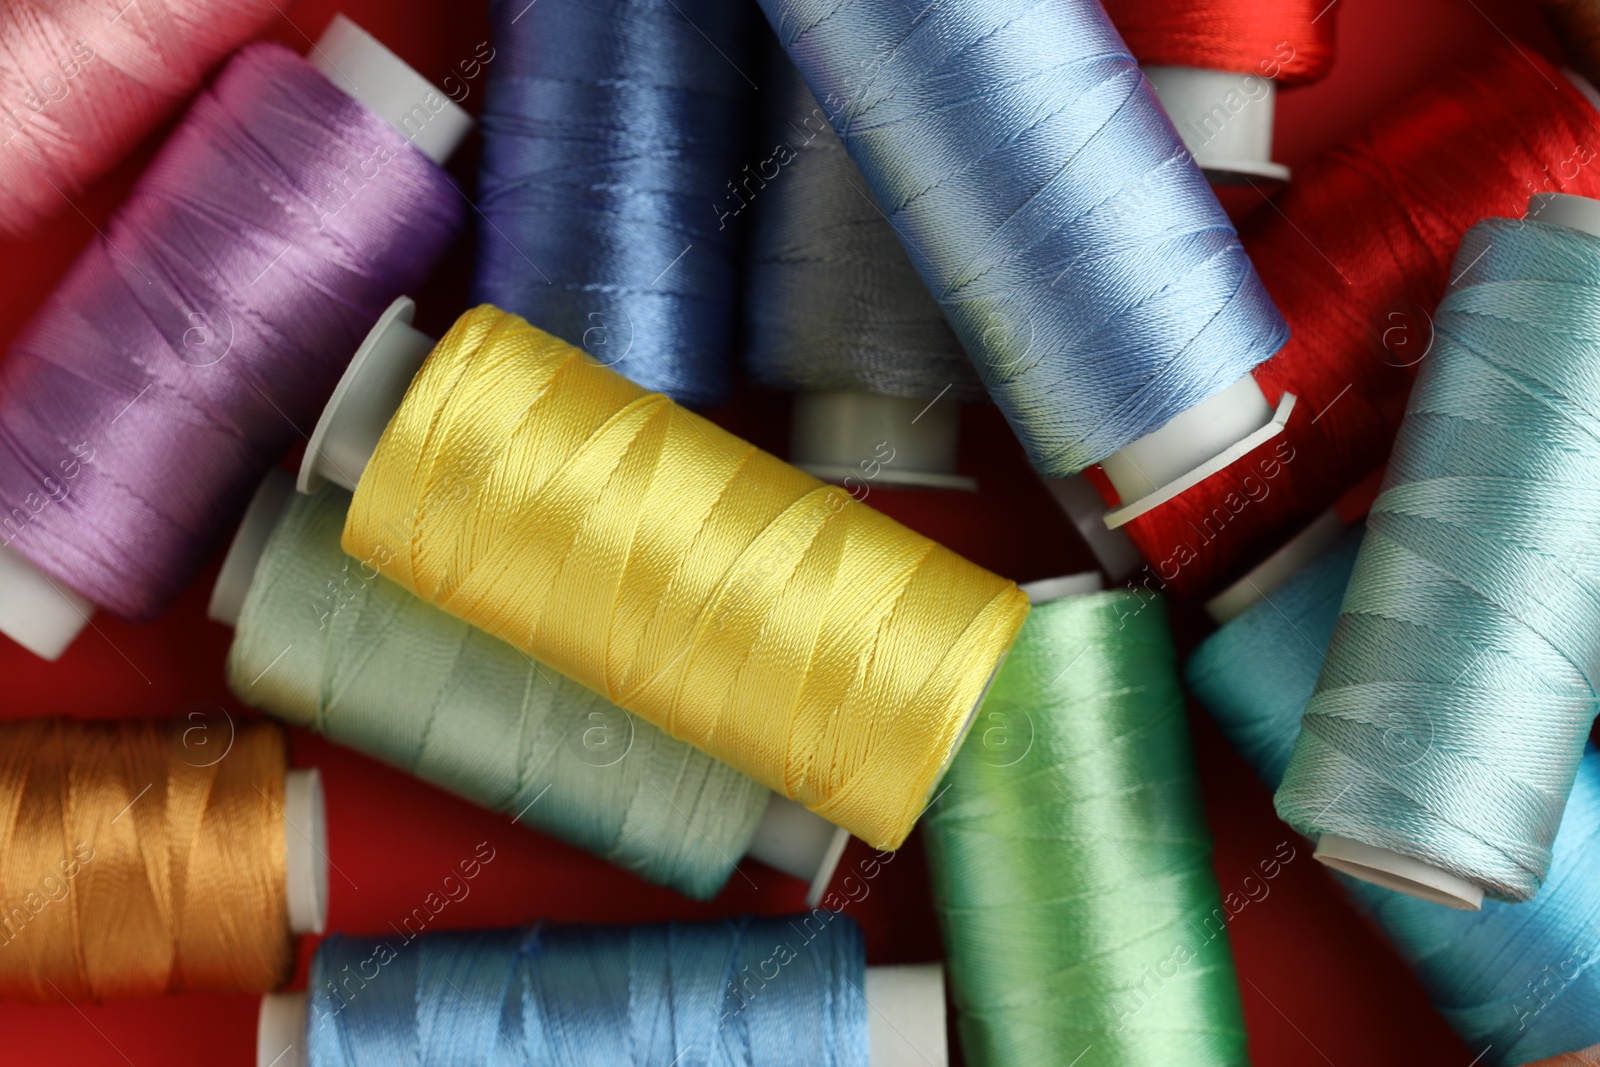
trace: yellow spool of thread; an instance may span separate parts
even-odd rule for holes
[[[1026,596],[1018,588],[671,402],[648,392],[516,316],[485,305],[463,315],[429,355],[359,479],[343,536],[345,551],[461,619],[485,629],[880,848],[898,848],[925,806],[994,671],[1028,612]]]

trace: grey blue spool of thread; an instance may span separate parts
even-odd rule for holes
[[[929,6],[924,0],[850,0],[822,5],[798,0],[762,0],[762,7],[994,397],[1040,471],[1048,477],[1068,477],[1145,435],[1239,379],[1282,347],[1289,335],[1214,196],[1098,2],[1091,0],[969,0]]]
[[[496,55],[487,70],[479,205],[481,210],[473,299],[507,309],[584,350],[638,383],[694,407],[715,404],[727,395],[737,314],[739,219],[726,217],[729,195],[744,168],[756,90],[750,44],[755,15],[742,0],[683,0],[670,4],[628,0],[497,0],[490,9]]]
[[[1418,859],[1481,887],[1490,898],[1531,900],[1551,865],[1550,851],[1596,710],[1600,663],[1600,375],[1600,238],[1549,223],[1494,218],[1469,230],[1456,259],[1458,283],[1438,308],[1435,343],[1421,369],[1323,666],[1277,798],[1279,815],[1309,836],[1337,835]]]
[[[339,544],[350,495],[331,485],[310,496],[295,495],[271,534],[240,612],[228,663],[229,685],[242,701],[289,722],[318,732],[691,897],[708,899],[722,888],[751,841],[771,793],[744,775],[660,731],[509,645],[448,615],[379,575],[374,564],[345,557]]]
[[[826,924],[807,915],[796,919],[743,917],[712,922],[438,933],[408,939],[330,936],[313,957],[309,982],[308,1067],[362,1067],[448,1063],[455,1067],[593,1067],[869,1067],[864,944],[854,921],[840,915]]]
[[[1357,907],[1373,918],[1416,972],[1440,1013],[1486,1067],[1511,1067],[1600,1044],[1600,754],[1591,749],[1583,757],[1552,854],[1550,873],[1538,898],[1522,905],[1487,901],[1480,913],[1457,912],[1338,874]],[[1360,531],[1352,532],[1201,644],[1186,666],[1187,683],[1232,743],[1270,789],[1279,786],[1300,728],[1301,714],[1312,695],[1361,541]]]
[[[746,367],[753,380],[777,389],[798,392],[855,391],[912,400],[974,402],[985,396],[975,370],[869,192],[864,179],[790,60],[774,46],[767,52],[763,147],[768,152],[749,202],[751,231],[746,279]]]

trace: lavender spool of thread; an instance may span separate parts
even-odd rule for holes
[[[258,44],[241,51],[194,104],[100,237],[94,239],[13,344],[0,374],[0,628],[39,655],[55,659],[86,623],[95,605],[137,622],[160,614],[194,576],[237,520],[264,472],[315,422],[357,344],[392,299],[423,281],[460,226],[463,202],[439,164],[471,125],[465,114],[358,27],[340,15],[314,51],[317,67],[278,45]]]

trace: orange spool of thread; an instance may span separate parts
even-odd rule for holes
[[[0,723],[0,1000],[45,1003],[99,1001],[181,992],[267,992],[288,981],[294,961],[294,933],[320,929],[326,898],[326,865],[319,784],[313,772],[289,772],[285,732],[270,723],[234,723],[219,713],[217,718],[104,722],[40,719]]]

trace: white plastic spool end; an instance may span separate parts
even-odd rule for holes
[[[1046,478],[1045,484],[1093,554],[1096,560],[1112,581],[1122,581],[1140,567],[1143,561],[1138,549],[1125,531],[1109,528],[1105,521],[1108,508],[1100,493],[1082,474],[1067,478]]]
[[[306,1067],[307,1053],[308,996],[304,992],[267,994],[263,996],[258,1017],[256,1060],[257,1067]]]
[[[1231,464],[1280,433],[1295,407],[1295,395],[1285,392],[1274,412],[1251,375],[1246,376],[1102,461],[1101,467],[1125,504],[1105,514],[1105,525],[1114,529],[1168,501]]]
[[[1076,574],[1045,579],[1021,585],[1021,590],[1029,597],[1030,605],[1036,606],[1060,599],[1101,591],[1104,586],[1099,572],[1084,572]]]
[[[761,820],[746,851],[746,855],[809,884],[806,905],[814,909],[820,903],[832,879],[850,835],[798,803],[777,793],[772,793]]]
[[[326,807],[320,772],[316,769],[288,771],[285,778],[284,814],[286,849],[286,884],[290,928],[294,934],[322,934],[326,925],[328,906],[328,873]]]
[[[1568,194],[1552,193],[1537,193],[1530,196],[1527,214],[1527,219],[1577,230],[1600,237],[1600,200]]]
[[[0,631],[33,654],[49,661],[57,660],[88,624],[96,608],[90,601],[52,579],[23,557],[7,547],[0,545]]]
[[[334,84],[381,118],[436,163],[445,163],[471,129],[474,123],[467,112],[365,30],[343,14],[336,14],[307,57],[312,66]]]
[[[278,520],[295,492],[295,479],[280,468],[274,468],[257,488],[226,554],[208,605],[207,618],[226,626],[236,627],[241,610],[267,542]]]
[[[1271,160],[1276,88],[1274,81],[1259,74],[1218,71],[1198,68],[1145,66],[1144,73],[1191,154],[1209,179],[1218,183],[1243,183],[1255,178],[1287,182],[1290,169]]]
[[[862,993],[867,1003],[869,1056],[870,1067],[948,1067],[943,970],[939,964],[866,967]],[[258,1017],[257,1067],[305,1067],[309,1007],[306,993],[284,993],[264,995]]]
[[[790,457],[794,465],[825,481],[841,483],[848,479],[864,484],[886,484],[916,487],[976,490],[975,480],[955,473],[959,435],[960,407],[955,401],[896,398],[855,391],[798,393],[794,402]]]
[[[1483,890],[1458,876],[1416,858],[1340,836],[1324,834],[1320,837],[1313,855],[1323,864],[1353,877],[1427,901],[1466,911],[1482,910]]]
[[[1347,527],[1336,509],[1330,508],[1250,572],[1206,602],[1205,609],[1215,623],[1224,625],[1267,597],[1276,588],[1335,542]]]
[[[869,1061],[871,1067],[949,1067],[943,971],[939,964],[866,967],[863,995],[868,1005]]]
[[[388,422],[400,406],[406,392],[434,344],[434,340],[410,326],[416,306],[409,297],[399,297],[388,307],[360,345],[321,415],[308,443],[298,478],[298,490],[303,493],[314,492],[328,481],[353,492]]]

